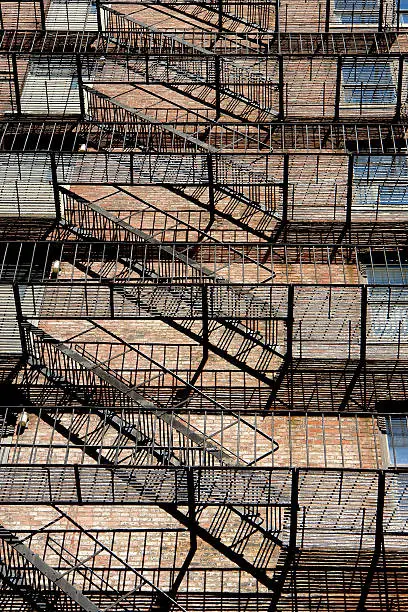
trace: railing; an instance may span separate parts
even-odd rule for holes
[[[235,410],[191,407],[192,401],[188,407],[147,409],[136,407],[26,407],[31,423],[24,431],[16,426],[16,409],[6,408],[5,413],[6,426],[1,427],[0,433],[3,462],[14,464],[34,464],[40,460],[48,464],[87,463],[87,457],[110,457],[115,465],[131,462],[131,457],[143,456],[145,465],[155,465],[160,456],[166,464],[178,459],[182,465],[218,465],[210,448],[210,442],[235,455],[238,463],[270,467],[378,468],[398,465],[397,456],[400,439],[406,440],[406,435],[395,432],[394,419],[402,419],[401,414],[347,413],[340,415],[327,412],[316,413],[310,412],[252,410],[247,407]],[[150,386],[150,393],[154,393],[157,384],[157,405],[164,405],[159,396],[170,397],[174,390],[169,381],[158,381],[159,369],[148,369],[146,364],[139,364],[140,372],[137,377],[132,369],[116,365],[114,370],[122,373],[123,379],[129,381],[133,375],[131,386],[138,388]],[[209,438],[207,448],[176,433],[171,426],[172,419],[183,423],[192,431],[205,433]],[[133,440],[122,438],[120,430],[112,429],[113,416],[129,423],[144,436]],[[80,439],[60,440],[58,434],[65,428],[75,430]],[[90,341],[83,352],[75,345],[79,354],[94,353],[95,348]],[[173,367],[174,372],[187,379],[192,372]],[[57,369],[62,378],[69,380],[70,373],[62,368]],[[153,345],[154,350],[167,350],[173,347]],[[100,354],[105,350],[104,364],[107,346],[102,342],[99,347]],[[204,378],[216,377],[217,372],[206,372]],[[169,417],[166,422],[161,419],[162,409]],[[5,439],[10,427],[13,431],[9,440]],[[388,451],[383,448],[386,438],[389,446]],[[95,426],[98,431],[98,439],[94,438]],[[138,346],[146,352],[148,348]]]

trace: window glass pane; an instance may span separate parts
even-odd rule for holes
[[[396,88],[393,76],[392,65],[390,61],[376,58],[346,58],[343,63],[342,70],[342,79],[344,98],[344,102],[352,104],[393,104],[397,101]]]
[[[358,206],[376,208],[380,206],[402,206],[404,207],[408,205],[408,164],[406,155],[394,156],[356,156],[354,163],[354,203]]]
[[[407,156],[403,155],[394,156],[370,156],[360,155],[355,157],[354,168],[354,177],[363,178],[366,180],[385,178],[399,179],[404,177],[408,179],[408,165]]]
[[[368,289],[369,314],[369,334],[387,342],[395,343],[408,336],[408,285],[408,264],[402,265],[390,263],[386,265],[367,265],[367,283],[377,285]],[[405,285],[397,288],[396,285]]]
[[[334,15],[336,19],[345,24],[357,23],[377,23],[379,15],[379,4],[378,0],[335,0],[334,7]]]
[[[407,418],[403,416],[401,417],[391,417],[387,418],[387,436],[391,464],[402,465],[408,465],[408,429]]]
[[[400,23],[407,24],[408,24],[408,0],[400,0]]]

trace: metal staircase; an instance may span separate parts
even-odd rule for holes
[[[204,507],[197,509],[198,514],[193,522],[197,535],[245,571],[256,577],[259,581],[270,589],[274,588],[275,583],[269,574],[271,559],[277,559],[285,544],[278,536],[279,529],[276,522],[265,515],[267,508],[240,508],[229,506],[227,510],[213,512],[211,508]],[[65,345],[57,342],[50,336],[30,325],[26,326],[27,342],[29,349],[29,363],[53,382],[74,388],[80,383],[78,377],[84,378],[85,385],[80,386],[96,390],[97,380],[114,389],[122,396],[142,407],[156,410],[161,407],[153,404],[149,398],[143,397],[143,388],[133,389],[109,369],[109,364],[99,364],[92,359],[92,355],[84,355]],[[207,434],[203,434],[190,421],[188,426],[173,416],[170,418],[171,427],[195,443],[205,447],[213,459],[229,465],[242,465],[241,461],[234,458],[235,450],[217,446]],[[104,427],[119,428],[121,435],[133,440],[147,442],[143,431],[136,429],[117,415],[113,421],[112,414],[98,410],[94,413],[103,419]],[[166,507],[163,508],[184,525],[191,528],[192,519],[180,509]],[[192,386],[156,362],[155,365],[173,376],[185,387]],[[97,450],[94,458],[100,463],[112,464],[112,460],[105,459]],[[81,400],[91,405],[99,400],[90,396]],[[171,464],[176,459],[176,466],[181,463],[169,453],[166,460]],[[168,417],[164,411],[157,416],[166,421]],[[57,427],[57,421],[50,415],[49,422]],[[85,452],[93,452],[84,443]],[[206,395],[205,400],[208,406],[210,398]],[[194,393],[203,394],[194,387]],[[132,462],[132,453],[126,460]],[[62,425],[57,431],[64,433]],[[125,344],[127,352],[132,348]],[[144,353],[143,358],[148,361],[148,356]],[[70,435],[69,430],[65,430],[65,435]],[[268,436],[260,431],[261,436]],[[141,352],[133,348],[134,352]]]
[[[191,311],[191,295],[183,296],[179,289],[174,290],[170,287],[153,286],[151,290],[151,298],[147,301],[138,291],[131,288],[123,288],[119,285],[113,289],[122,295],[125,300],[134,301],[148,312],[160,318],[170,325],[206,347],[235,366],[242,368],[256,378],[266,383],[273,384],[273,379],[269,373],[270,369],[276,370],[283,363],[285,356],[279,348],[279,326],[277,321],[254,322],[256,317],[269,310],[268,305],[259,298],[251,299],[244,290],[227,288],[219,289],[225,293],[224,298],[218,297],[220,305],[211,309],[210,320],[207,313],[202,329],[198,331],[192,320],[179,321],[172,317],[179,312],[185,298],[187,312]],[[93,227],[100,228],[108,219],[110,223],[127,230],[129,234],[134,234],[140,240],[160,246],[164,252],[167,248],[158,241],[120,221],[96,205],[90,203],[81,198],[79,202],[81,207],[92,211]],[[208,278],[218,283],[222,283],[223,279],[196,262],[187,255],[176,253],[176,257],[194,270],[198,269],[203,278]],[[230,318],[221,305],[224,300],[237,302],[238,309],[244,314],[245,304],[247,304],[246,316],[249,321],[241,322]],[[89,229],[90,235],[68,224],[68,228],[78,233],[80,237],[91,238],[100,238],[98,230],[96,237],[93,228]],[[146,270],[142,267],[136,271],[144,278],[154,279],[159,277],[153,268]],[[202,311],[198,310],[194,316],[202,318]],[[201,301],[200,289],[197,287],[197,297]],[[254,365],[248,365],[249,359]]]
[[[100,612],[99,608],[95,605],[78,589],[71,583],[65,579],[66,572],[61,573],[52,568],[44,559],[44,555],[39,555],[30,548],[10,531],[0,525],[0,582],[4,582],[10,588],[26,603],[39,612],[50,612],[61,607],[75,611]]]

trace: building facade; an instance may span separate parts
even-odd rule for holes
[[[0,6],[0,600],[5,611],[64,611],[347,612],[408,611],[407,559],[408,545],[408,161],[408,2],[404,0],[211,0],[201,1],[3,0]]]

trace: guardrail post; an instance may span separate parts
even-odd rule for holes
[[[284,57],[280,54],[278,57],[278,77],[279,85],[278,83],[279,91],[279,101],[278,120],[282,122],[285,118],[285,111],[284,88]]]
[[[209,201],[210,223],[213,224],[215,217],[215,200],[214,177],[214,173],[213,158],[212,154],[208,154],[207,157],[208,184],[209,194]]]
[[[289,556],[293,558],[296,552],[297,544],[297,530],[298,522],[299,500],[299,468],[293,468],[291,472],[292,476],[291,489],[291,498],[290,521],[289,545],[288,550]]]
[[[57,221],[61,221],[61,211],[60,194],[58,182],[57,167],[56,161],[55,152],[52,151],[49,153],[50,157],[51,173],[54,198],[56,217]]]
[[[129,159],[130,169],[129,167],[130,173],[130,185],[134,185],[134,153],[132,150],[129,154]]]
[[[82,67],[82,63],[81,58],[79,53],[77,53],[76,56],[77,78],[78,84],[79,99],[81,116],[84,117],[85,115],[85,104],[84,95],[83,82]]]
[[[353,191],[354,165],[354,156],[351,154],[349,154],[348,161],[348,173],[347,184],[346,207],[346,219],[345,223],[346,227],[346,230],[350,230],[352,221],[352,213]]]
[[[339,55],[337,59],[336,85],[335,93],[334,116],[334,121],[338,121],[340,117],[340,107],[341,89],[342,75],[343,57]]]
[[[282,223],[286,224],[288,221],[289,192],[289,154],[285,152],[283,160],[283,176],[282,199]]]
[[[360,318],[361,322],[360,325],[361,329],[360,340],[360,360],[363,364],[366,360],[367,344],[367,313],[368,291],[367,285],[361,285],[361,311]]]
[[[395,111],[395,120],[400,120],[401,116],[402,100],[403,76],[405,58],[402,54],[399,58],[398,65],[397,93],[397,97]]]
[[[209,351],[209,315],[208,292],[208,287],[206,284],[202,284],[202,317],[203,333],[202,331],[203,339],[203,359],[207,360]]]
[[[286,325],[287,329],[287,343],[286,358],[288,362],[291,362],[293,358],[293,339],[294,317],[294,285],[290,284],[288,287],[288,308]]]
[[[115,318],[115,310],[114,293],[115,287],[113,282],[109,283],[109,294],[110,314],[110,318],[113,319]]]
[[[214,57],[215,82],[215,87],[216,91],[215,93],[216,97],[215,102],[216,111],[216,115],[215,119],[218,120],[221,115],[221,58],[217,53]]]

